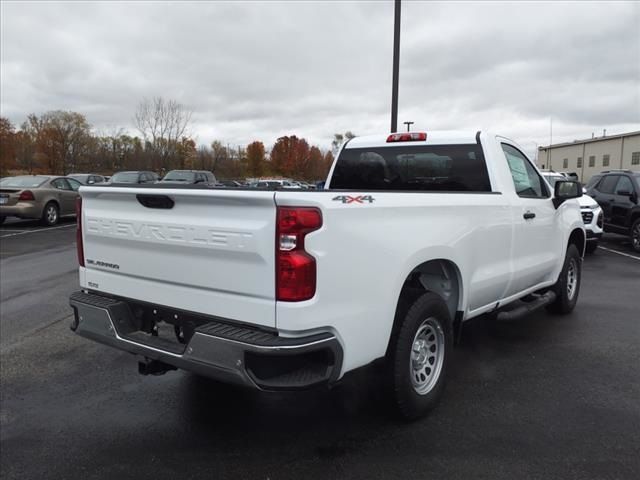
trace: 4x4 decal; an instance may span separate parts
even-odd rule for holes
[[[371,195],[357,196],[351,196],[341,195],[333,198],[332,201],[340,201],[344,204],[356,203],[361,204],[365,202],[372,203],[375,199]]]

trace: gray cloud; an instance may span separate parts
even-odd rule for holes
[[[1,112],[19,125],[29,113],[60,109],[81,111],[98,130],[118,126],[131,130],[134,110],[141,97],[159,95],[178,100],[194,111],[193,133],[202,144],[217,139],[234,144],[260,139],[269,145],[281,134],[297,133],[326,148],[334,132],[352,130],[360,134],[387,131],[389,123],[393,6],[390,2],[329,2],[165,3],[161,2],[115,3],[2,3]],[[605,128],[611,133],[640,128],[640,4],[635,2],[443,3],[404,2],[401,50],[400,120],[414,120],[418,128],[437,129],[493,128],[518,140],[531,152],[534,144],[548,141],[549,117],[554,117],[554,139],[568,141]]]

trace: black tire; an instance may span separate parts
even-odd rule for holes
[[[630,235],[631,244],[634,251],[640,253],[640,218],[636,218],[632,225]]]
[[[53,226],[57,224],[59,220],[59,208],[55,202],[48,202],[44,207],[41,219],[41,223],[46,226]]]
[[[392,406],[395,412],[405,419],[412,420],[423,416],[436,406],[444,388],[447,366],[451,353],[453,343],[452,324],[447,306],[440,296],[430,292],[423,294],[413,303],[400,323],[395,329],[391,339],[386,364],[386,383]],[[414,345],[420,345],[420,349],[414,351]],[[420,364],[424,370],[419,372]]]
[[[579,295],[581,279],[582,263],[582,259],[575,244],[570,244],[567,250],[562,270],[556,283],[552,288],[556,295],[556,300],[546,307],[551,312],[561,314],[568,314],[574,309]],[[572,284],[572,288],[568,287]]]
[[[593,254],[596,250],[598,246],[598,242],[597,240],[595,241],[591,241],[586,243],[585,252],[588,254]]]

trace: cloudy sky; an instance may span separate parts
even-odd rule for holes
[[[393,25],[393,2],[103,2],[1,2],[1,112],[19,125],[28,114],[60,109],[82,112],[98,132],[121,127],[133,131],[132,116],[142,97],[160,96],[177,100],[193,111],[192,133],[201,145],[215,139],[242,145],[258,138],[270,146],[279,135],[297,134],[326,149],[334,133],[351,130],[358,134],[386,132],[389,127]],[[491,129],[515,138],[530,152],[549,141],[549,118],[553,118],[553,142],[590,137],[592,132],[611,134],[640,129],[640,2],[511,2],[403,2],[402,16],[399,121],[413,120],[415,129]]]

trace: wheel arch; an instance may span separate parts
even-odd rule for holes
[[[60,202],[55,198],[48,198],[47,200],[43,202],[43,212],[47,205],[51,203],[55,204],[58,209],[59,213],[61,210]]]
[[[460,320],[460,313],[463,300],[463,282],[461,272],[458,266],[454,261],[444,258],[438,258],[422,262],[411,270],[405,278],[397,300],[391,335],[389,341],[389,346],[394,335],[410,307],[420,295],[426,292],[431,292],[441,297],[447,306],[451,319],[454,323]]]
[[[581,257],[583,257],[585,253],[586,245],[586,236],[584,230],[581,228],[575,228],[571,233],[568,240],[567,247],[572,244],[575,245],[579,252]]]

